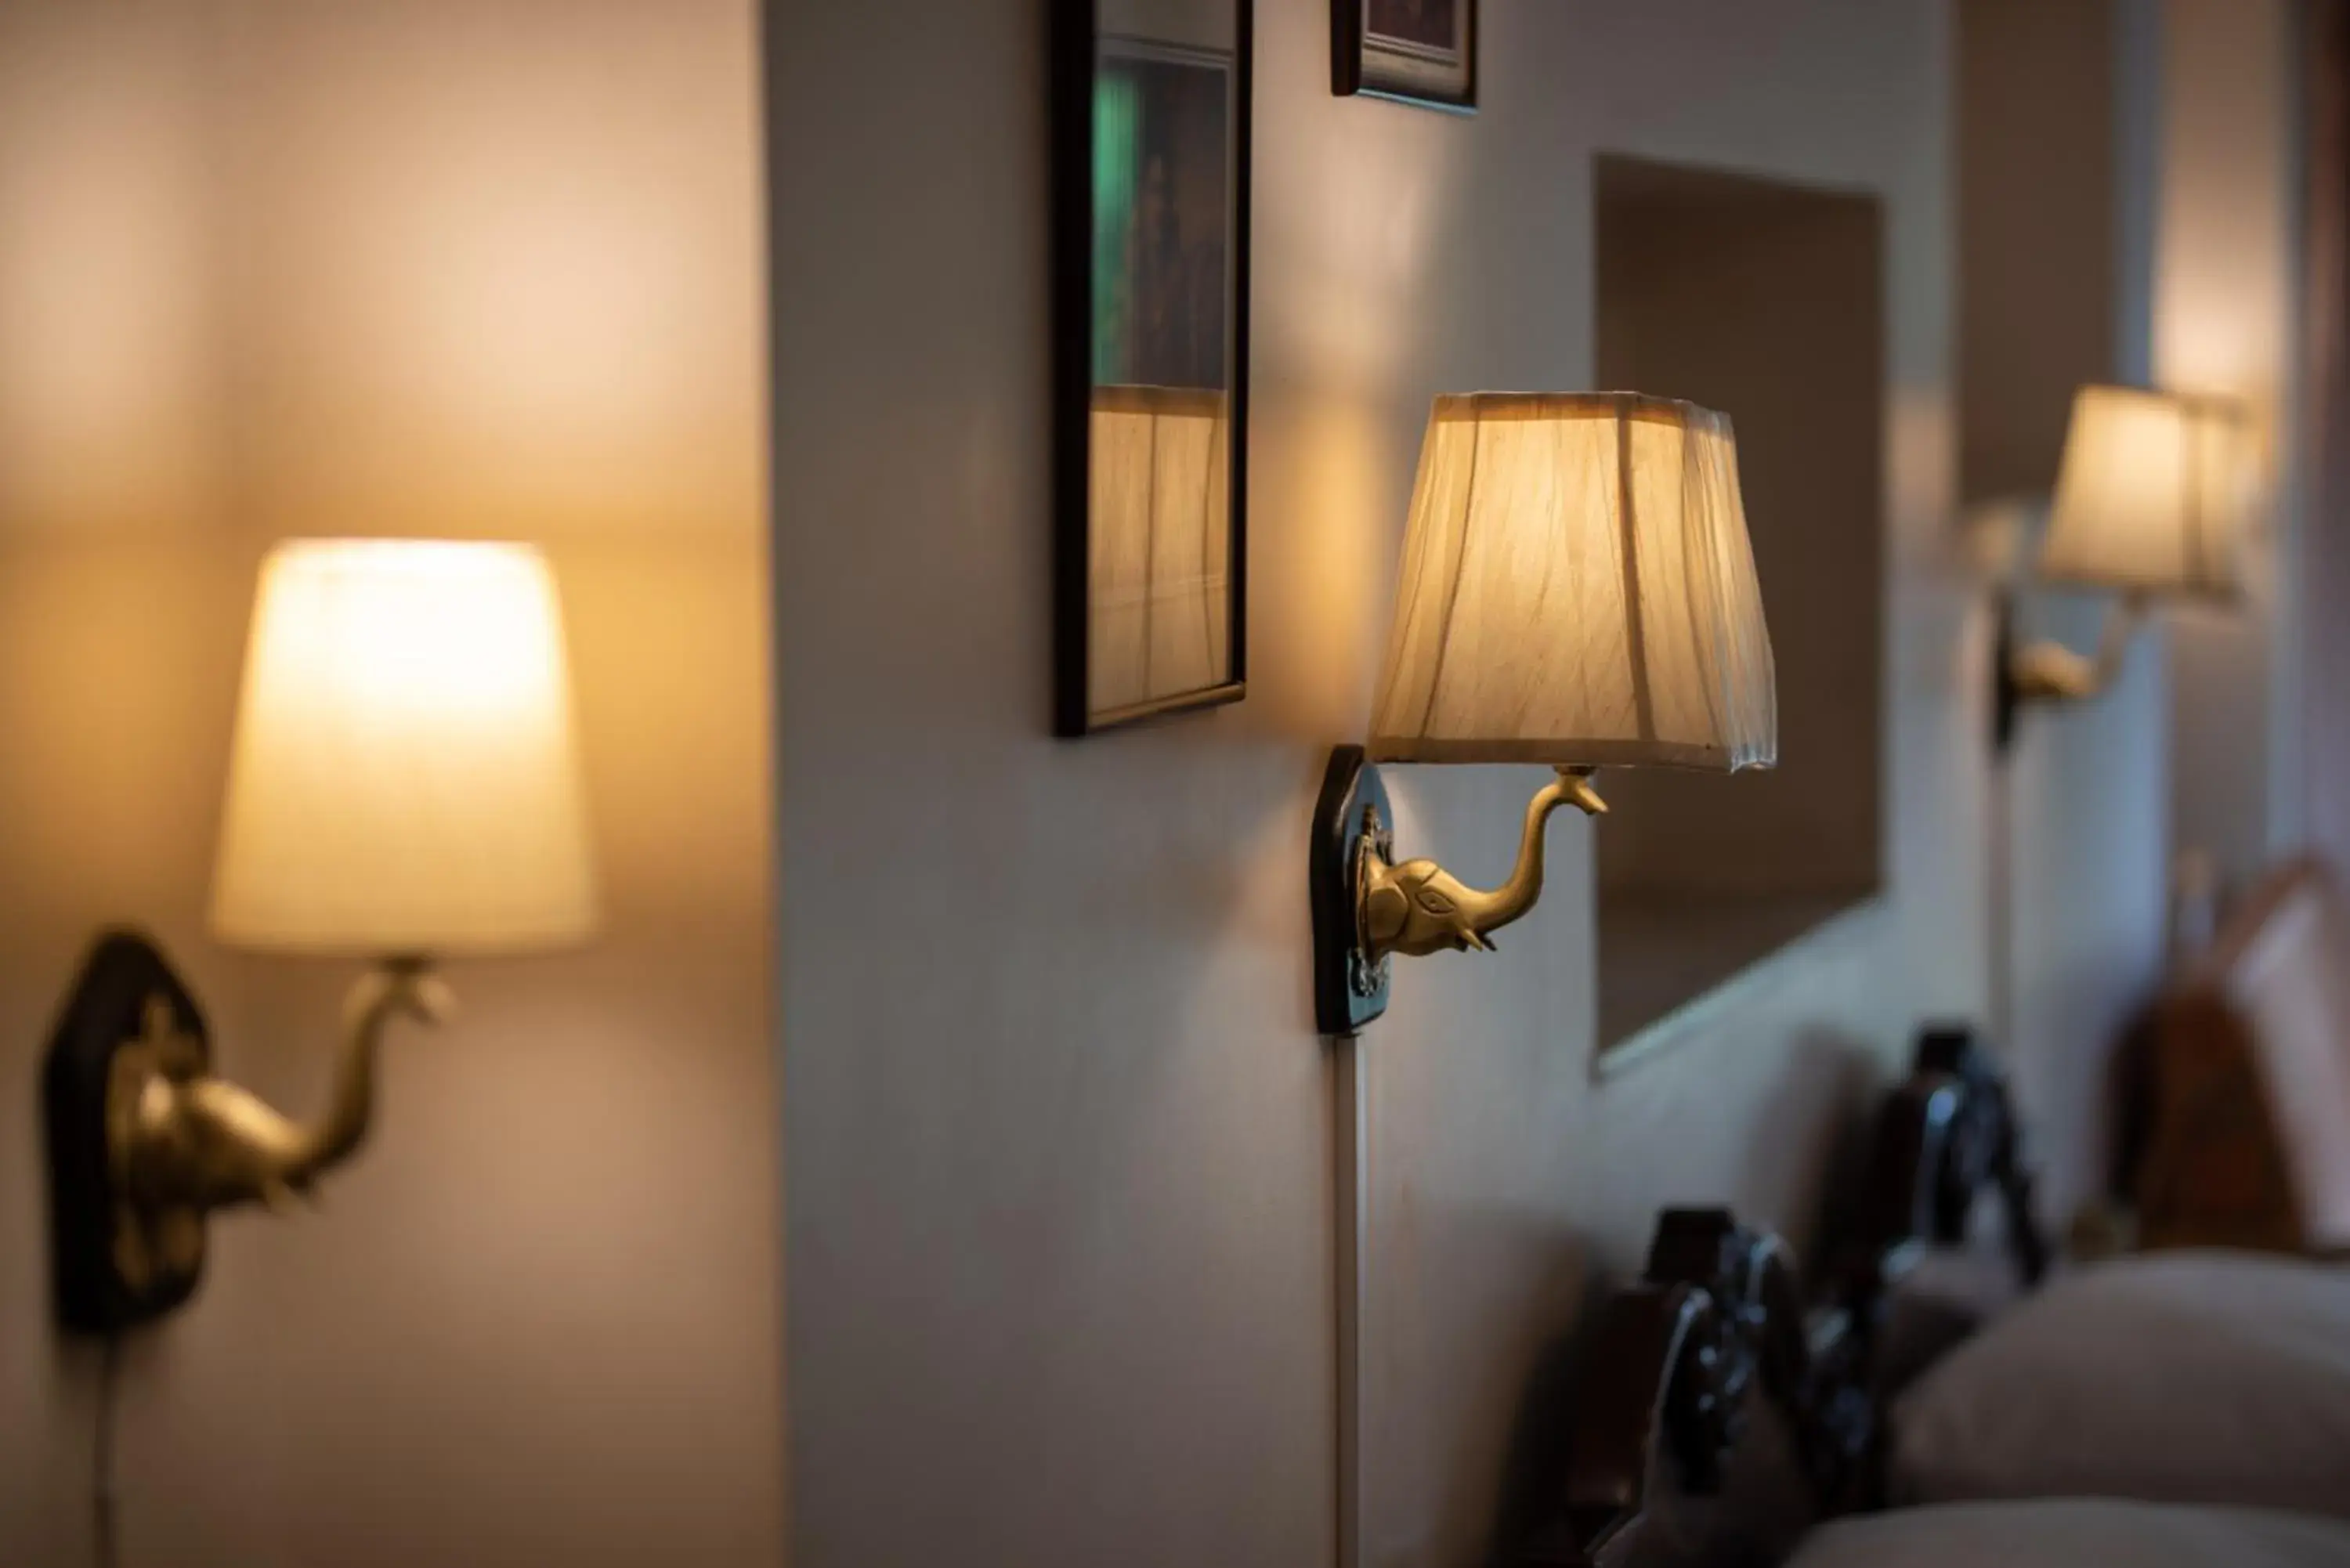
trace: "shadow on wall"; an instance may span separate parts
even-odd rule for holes
[[[1781,756],[1773,771],[1736,780],[1655,770],[1610,783],[1616,813],[1599,844],[1599,1045],[1607,1050],[1883,888],[1886,389],[1884,204],[1877,197],[1611,155],[1596,166],[1597,381],[1694,401],[1729,415],[1736,430],[1743,498],[1775,654]]]
[[[1522,1402],[1512,1429],[1503,1475],[1503,1490],[1486,1559],[1497,1568],[1510,1563],[1529,1539],[1555,1521],[1558,1511],[1560,1480],[1567,1472],[1572,1422],[1589,1329],[1614,1286],[1596,1271],[1581,1270],[1580,1289],[1569,1322],[1575,1326],[1545,1347],[1526,1381]]]
[[[1749,1146],[1747,1165],[1735,1188],[1758,1214],[1803,1215],[1814,1230],[1807,1237],[1790,1220],[1783,1220],[1808,1268],[1818,1269],[1835,1242],[1849,1233],[1861,1200],[1868,1139],[1877,1098],[1886,1085],[1880,1054],[1832,1031],[1814,1029],[1800,1035],[1785,1069],[1759,1107],[1755,1125],[1773,1131]]]

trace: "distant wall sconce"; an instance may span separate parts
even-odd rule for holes
[[[1319,1028],[1349,1034],[1385,1011],[1392,958],[1492,947],[1492,934],[1530,910],[1543,886],[1545,823],[1560,805],[1605,812],[1591,779],[1597,768],[1659,765],[1729,772],[1776,763],[1774,667],[1739,486],[1735,441],[1729,419],[1688,403],[1627,394],[1483,394],[1440,398],[1427,431],[1403,552],[1397,603],[1368,745],[1335,748],[1316,810],[1311,865]],[[1431,859],[1395,860],[1391,815],[1375,762],[1548,763],[1557,774],[1529,803],[1513,873],[1499,889],[1470,888]]]
[[[70,1328],[115,1333],[185,1302],[200,1280],[210,1212],[252,1202],[280,1209],[358,1149],[372,1121],[377,1048],[393,1020],[439,1021],[450,1005],[436,959],[562,948],[591,934],[598,905],[556,584],[538,552],[521,545],[461,543],[305,541],[280,545],[264,566],[244,677],[213,891],[211,928],[224,942],[255,950],[373,960],[350,1001],[329,1109],[318,1123],[299,1126],[213,1070],[209,1035],[197,1002],[151,941],[130,931],[106,934],[87,961],[51,1044],[44,1072],[59,1316]]]
[[[2234,599],[2241,591],[2240,549],[2255,502],[2256,472],[2248,410],[2235,400],[2092,385],[2076,393],[2054,506],[2036,575],[2043,581],[2117,591],[2093,659],[2049,640],[2017,646],[2013,592],[2002,597],[1995,674],[1995,744],[2002,753],[2012,744],[2019,711],[2025,703],[2082,701],[2108,687],[2151,600],[2165,598]]]

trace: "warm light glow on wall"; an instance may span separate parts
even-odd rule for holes
[[[174,29],[152,17],[90,16],[78,47],[58,47],[26,8],[0,7],[0,529],[182,524],[195,520],[214,476],[218,387],[213,382],[215,215],[209,206],[209,149],[192,130],[198,81],[157,37]]]

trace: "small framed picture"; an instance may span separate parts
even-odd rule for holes
[[[1477,0],[1333,0],[1334,91],[1342,96],[1359,94],[1380,97],[1462,113],[1473,113],[1477,106]]]

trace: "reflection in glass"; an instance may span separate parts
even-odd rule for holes
[[[1089,707],[1097,715],[1219,685],[1230,678],[1231,631],[1229,400],[1220,389],[1112,385],[1096,389],[1091,417]]]
[[[1097,384],[1218,388],[1226,387],[1226,307],[1231,228],[1230,167],[1231,62],[1216,53],[1105,39],[1096,79],[1095,146],[1094,379]]]
[[[1400,45],[1437,58],[1457,50],[1459,45],[1461,0],[1367,0],[1365,20],[1367,32],[1383,43]]]

